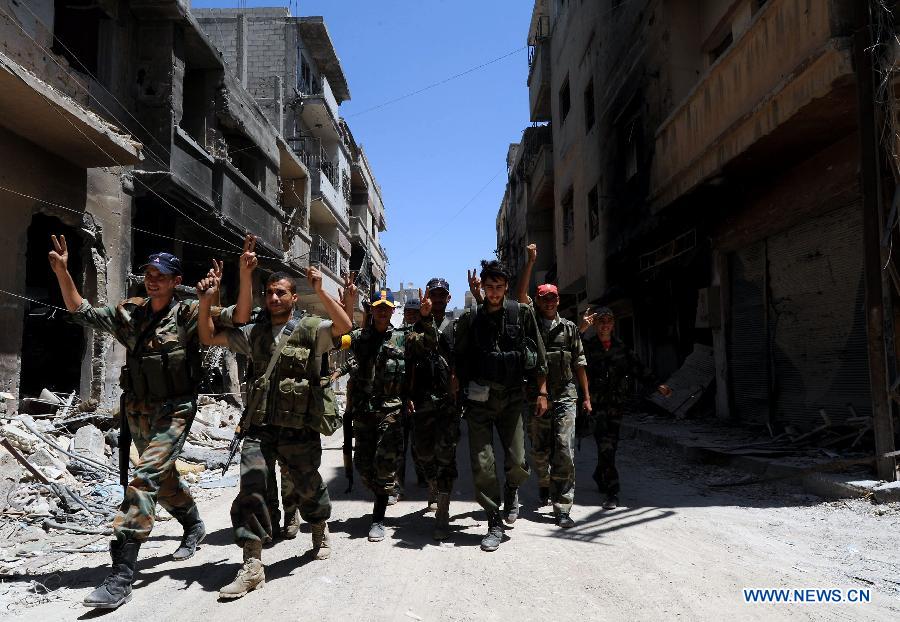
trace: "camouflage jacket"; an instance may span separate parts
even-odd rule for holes
[[[355,369],[351,374],[353,397],[365,396],[369,410],[382,410],[399,408],[408,397],[407,354],[408,348],[407,337],[410,332],[409,328],[397,328],[390,326],[381,334],[371,327],[356,329],[341,338],[341,350],[349,350],[355,360]],[[353,407],[354,412],[362,405],[354,402]]]
[[[548,370],[547,375],[547,387],[551,400],[566,398],[577,398],[575,368],[588,366],[583,345],[577,326],[572,322],[557,315],[550,323],[538,318],[538,324],[546,353]],[[532,398],[536,397],[537,387],[532,376],[529,383],[529,394]]]
[[[583,341],[587,362],[590,391],[593,404],[597,407],[621,407],[634,395],[633,380],[646,387],[653,386],[656,381],[653,373],[642,363],[637,355],[621,341],[614,336],[609,351],[604,347],[600,339],[595,335]]]
[[[442,401],[451,399],[450,379],[455,331],[455,321],[445,316],[439,326],[431,315],[416,323],[410,336],[410,346],[409,350],[411,370],[411,393],[414,401],[417,405],[427,401]]]
[[[112,334],[127,349],[125,372],[122,377],[122,385],[127,396],[153,402],[160,402],[176,396],[195,396],[200,379],[201,356],[197,328],[199,313],[199,303],[174,300],[156,325],[148,331],[155,318],[148,298],[130,298],[114,306],[92,307],[86,300],[70,317],[75,324]],[[146,373],[140,373],[142,365]],[[141,356],[133,355],[137,350]],[[155,365],[154,372],[148,371]],[[158,386],[148,387],[148,383]]]

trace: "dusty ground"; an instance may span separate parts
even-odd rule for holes
[[[459,454],[462,477],[451,511],[456,532],[446,544],[436,545],[430,538],[432,516],[423,514],[423,491],[411,487],[411,499],[388,509],[389,538],[381,543],[366,542],[370,501],[358,483],[355,492],[345,496],[339,438],[327,439],[323,473],[329,481],[335,508],[331,525],[334,553],[331,560],[316,563],[308,554],[309,534],[264,550],[267,586],[235,602],[218,603],[217,588],[231,580],[239,567],[240,550],[231,543],[228,510],[236,488],[202,491],[201,509],[210,535],[194,558],[180,564],[167,560],[181,533],[174,520],[161,523],[142,553],[134,599],[116,612],[102,614],[83,608],[80,600],[105,576],[107,557],[101,554],[72,555],[71,569],[41,579],[51,593],[37,595],[26,580],[0,583],[0,617],[16,620],[69,620],[101,617],[107,620],[244,620],[262,618],[292,620],[470,620],[723,619],[897,620],[900,616],[900,552],[897,545],[900,506],[873,505],[865,501],[824,502],[794,489],[762,486],[711,489],[707,484],[739,480],[743,475],[722,469],[688,464],[664,450],[628,440],[622,442],[623,508],[604,512],[590,476],[595,454],[592,443],[585,442],[579,458],[574,530],[562,531],[554,526],[546,508],[535,509],[536,489],[533,479],[522,491],[523,514],[498,552],[487,554],[478,546],[485,529],[482,513],[473,501],[464,441]],[[867,604],[744,604],[742,587],[805,588],[871,588],[873,601]]]

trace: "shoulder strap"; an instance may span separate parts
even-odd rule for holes
[[[295,314],[285,325],[279,334],[279,338],[262,378],[263,382],[267,381],[274,369],[276,363],[283,350],[300,321],[302,316]]]
[[[504,307],[505,307],[506,323],[515,326],[519,325],[520,303],[510,299],[506,299]]]

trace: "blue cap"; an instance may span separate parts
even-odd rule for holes
[[[152,254],[148,257],[147,262],[140,267],[141,271],[151,267],[158,269],[160,273],[170,275],[183,275],[181,263],[179,258],[171,253],[162,252]]]
[[[391,290],[387,288],[382,288],[373,293],[370,299],[370,306],[373,307],[380,305],[386,305],[392,308],[396,306],[393,295]]]

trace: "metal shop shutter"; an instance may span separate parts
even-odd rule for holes
[[[862,230],[861,206],[856,203],[810,220],[769,238],[767,242],[769,293],[768,333],[772,349],[773,396],[776,421],[807,429],[823,422],[819,412],[823,408],[833,422],[841,421],[854,415],[871,415],[864,305]]]
[[[734,417],[743,421],[755,423],[768,423],[768,406],[767,341],[764,302],[765,272],[765,242],[761,241],[733,253],[729,257],[731,310],[728,331],[728,357],[733,399]]]

